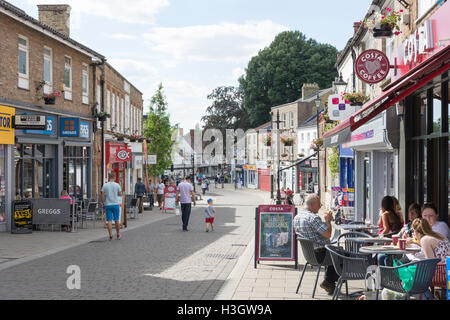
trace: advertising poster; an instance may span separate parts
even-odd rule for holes
[[[287,205],[264,205],[259,207],[258,211],[257,244],[257,260],[283,260],[292,261],[296,259],[295,254],[295,235],[293,231],[293,220],[295,216],[295,206]]]
[[[19,234],[32,233],[33,219],[33,214],[32,209],[33,207],[31,202],[26,200],[19,201],[13,201],[13,213],[12,220],[11,233],[15,234]]]
[[[450,300],[450,257],[446,257],[446,270],[447,278],[446,276],[447,282],[447,300]]]
[[[163,209],[164,211],[171,210],[175,210],[176,208],[176,195],[177,189],[176,191],[176,186],[170,185],[165,188],[164,195]]]

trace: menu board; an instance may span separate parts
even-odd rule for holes
[[[12,218],[11,233],[17,234],[21,234],[32,233],[33,220],[33,216],[32,209],[33,207],[31,202],[27,200],[22,200],[18,201],[13,201],[13,213]]]
[[[295,235],[293,231],[293,220],[295,216],[295,206],[291,205],[262,205],[258,207],[257,215],[256,236],[256,254],[257,260],[269,260],[296,261],[296,246]]]
[[[446,272],[447,278],[446,276],[447,282],[447,300],[450,300],[450,257],[446,257]]]
[[[175,210],[176,208],[176,195],[177,189],[176,191],[176,186],[172,185],[170,185],[166,187],[164,191],[164,197],[163,208],[165,211],[168,210]]]

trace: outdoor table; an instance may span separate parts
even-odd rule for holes
[[[353,238],[349,238],[349,240],[354,241],[360,243],[371,243],[378,244],[383,243],[392,242],[392,240],[391,238],[369,237],[357,237]]]
[[[337,229],[344,230],[367,230],[371,230],[378,229],[381,227],[370,225],[372,226],[368,226],[364,224],[344,224],[338,225],[334,223],[331,224]]]
[[[408,245],[405,250],[400,250],[399,246],[389,245],[376,245],[374,246],[365,246],[360,248],[359,251],[360,253],[369,254],[384,254],[388,255],[388,259],[389,265],[393,264],[392,256],[395,255],[411,254],[416,253],[421,251],[421,247],[417,245]]]

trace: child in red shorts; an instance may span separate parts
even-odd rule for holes
[[[211,226],[211,231],[214,231],[214,216],[216,212],[214,207],[213,206],[213,200],[211,199],[207,199],[208,207],[206,207],[205,211],[206,221],[205,219],[206,225],[206,232],[209,232],[209,228],[207,227]]]

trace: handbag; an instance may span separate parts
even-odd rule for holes
[[[399,277],[403,284],[403,288],[405,291],[409,291],[412,287],[417,266],[415,265],[414,265],[406,267],[400,268],[397,269],[399,276]],[[395,259],[394,260],[394,265],[395,267],[403,265],[399,260]]]

